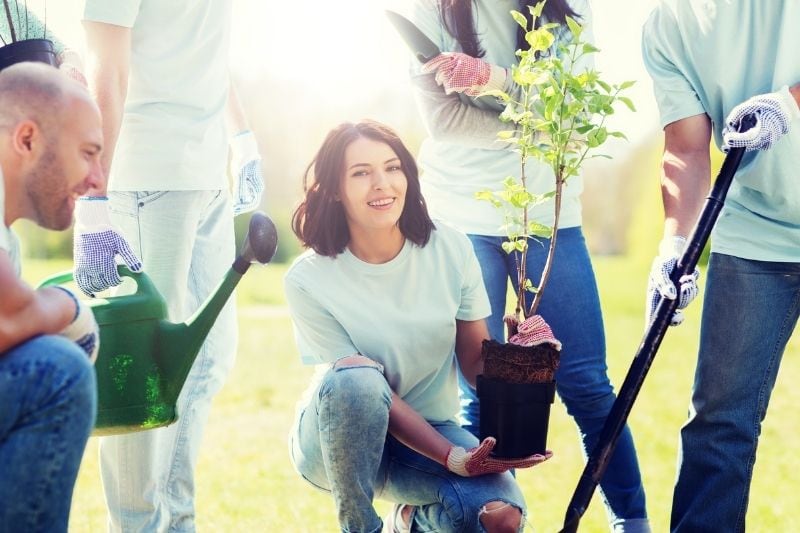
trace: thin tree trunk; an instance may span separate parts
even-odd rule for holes
[[[532,303],[526,315],[528,317],[536,314],[552,269],[554,254],[557,238],[557,232],[559,225],[562,191],[564,180],[559,176],[563,174],[563,167],[556,180],[556,189],[554,201],[554,207],[555,211],[554,216],[553,232],[551,237],[546,261],[538,287]]]

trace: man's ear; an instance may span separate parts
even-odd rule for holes
[[[37,124],[31,120],[23,120],[14,128],[13,132],[12,143],[14,151],[21,157],[25,158],[33,156],[38,150],[41,139],[41,133]]]

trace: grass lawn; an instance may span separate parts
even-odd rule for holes
[[[284,266],[270,266],[256,269],[245,277],[239,290],[240,342],[238,361],[227,384],[215,401],[197,471],[197,522],[199,531],[244,531],[331,532],[338,530],[331,498],[305,484],[291,468],[285,443],[296,401],[310,376],[310,369],[300,366],[294,346],[289,319],[283,306],[280,280]],[[631,423],[638,448],[654,532],[667,531],[678,431],[685,417],[695,359],[699,305],[693,305],[683,326],[669,331],[632,412]],[[792,383],[800,374],[800,344],[795,338],[789,347],[763,430],[748,519],[748,531],[792,531],[800,529],[800,519],[794,512],[799,441],[794,431],[800,421],[796,406],[800,401],[800,392]],[[641,339],[643,294],[648,267],[640,261],[619,256],[595,259],[604,307],[612,381],[619,386]],[[575,427],[557,400],[553,410],[549,445],[556,457],[539,467],[518,474],[527,499],[533,531],[556,532],[583,466]],[[97,460],[97,438],[90,439],[74,495],[70,532],[105,531],[105,513]],[[601,504],[596,496],[582,523],[581,531],[600,532],[607,530]],[[24,275],[32,281],[65,265],[28,262]],[[378,501],[379,512],[383,515],[390,505]]]

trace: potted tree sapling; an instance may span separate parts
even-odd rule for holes
[[[505,317],[509,342],[485,341],[483,345],[484,373],[478,377],[477,390],[480,406],[480,437],[496,436],[495,455],[508,458],[522,457],[545,451],[550,408],[555,394],[555,373],[558,366],[561,346],[542,317],[537,314],[553,265],[563,188],[569,178],[578,174],[585,160],[608,155],[590,153],[611,137],[625,138],[621,132],[609,130],[605,121],[619,102],[634,110],[632,101],[621,94],[633,81],[615,85],[604,82],[594,68],[586,68],[586,58],[599,50],[582,38],[583,27],[571,17],[566,16],[566,26],[554,23],[540,23],[544,1],[529,8],[530,18],[514,10],[511,14],[524,31],[529,50],[517,50],[518,62],[510,72],[520,91],[513,95],[497,89],[483,93],[500,99],[506,104],[501,119],[514,125],[514,129],[500,133],[498,138],[510,144],[520,157],[520,175],[507,177],[499,191],[479,191],[476,196],[503,211],[507,238],[503,249],[516,257],[517,289],[515,312]],[[544,195],[529,192],[526,181],[526,166],[531,157],[550,167],[554,176],[553,189]],[[526,256],[530,241],[538,238],[549,239],[546,262],[537,284],[526,278]],[[551,200],[554,207],[553,227],[529,218],[529,208]],[[526,305],[526,294],[534,296],[530,304]]]
[[[58,64],[56,45],[48,35],[46,20],[46,8],[43,22],[30,11],[27,0],[2,0],[3,11],[0,15],[0,38],[2,42],[0,48],[0,70],[19,62],[28,61],[34,61],[43,62],[54,66]]]

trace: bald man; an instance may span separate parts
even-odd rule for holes
[[[64,230],[71,226],[76,198],[98,183],[101,177],[99,161],[103,138],[99,111],[84,88],[54,68],[43,64],[21,63],[0,71],[0,256],[0,531],[66,531],[72,494],[80,462],[96,413],[96,384],[89,356],[96,355],[98,344],[97,327],[91,312],[64,288],[32,289],[19,279],[20,267],[19,244],[9,225],[24,217],[47,229]]]

